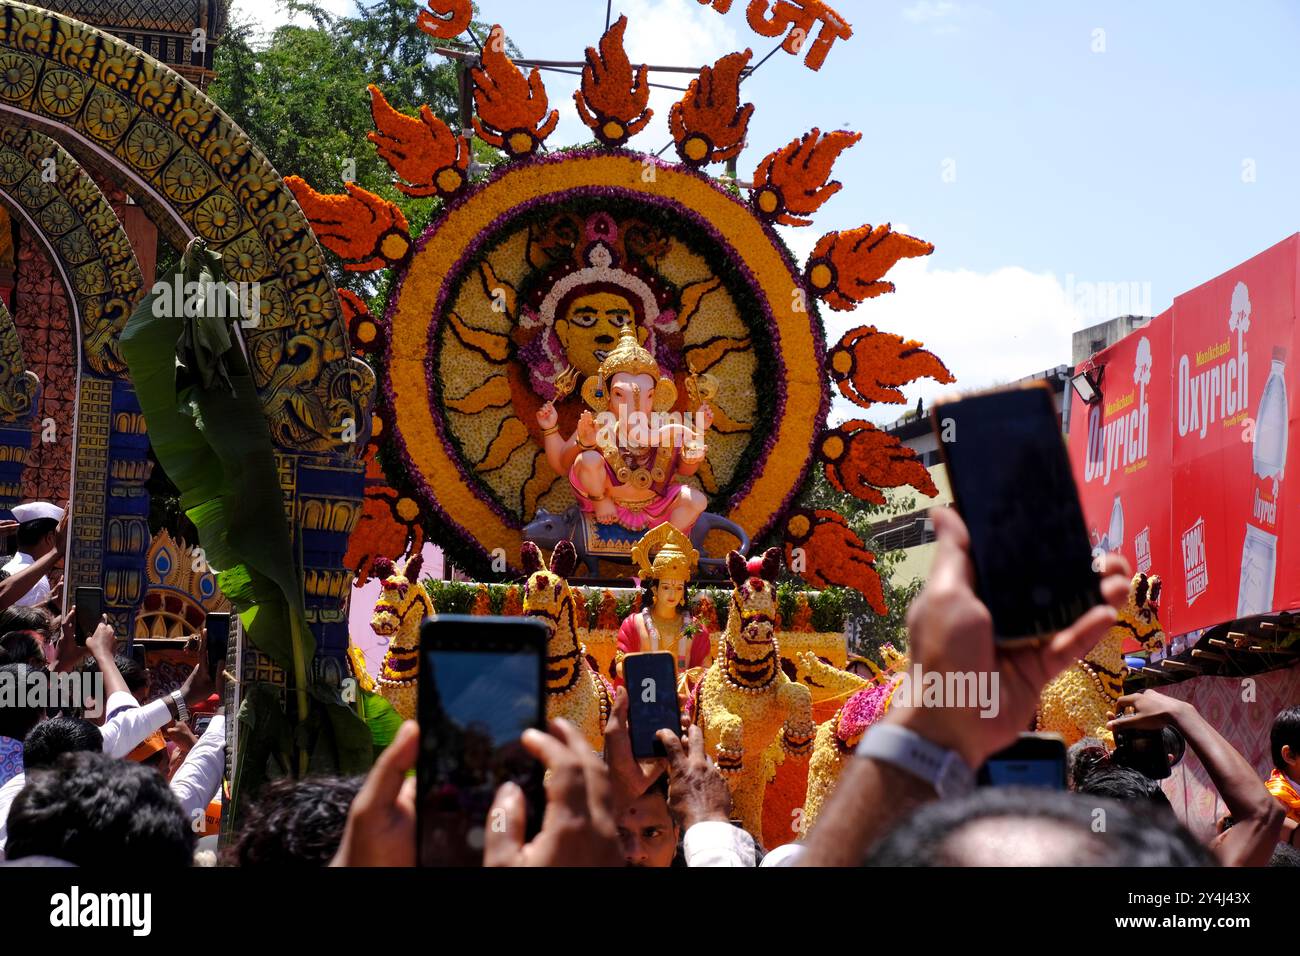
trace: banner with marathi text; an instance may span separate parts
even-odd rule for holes
[[[1102,372],[1100,403],[1089,406],[1072,394],[1070,450],[1087,520],[1097,551],[1121,552],[1135,569],[1159,575],[1163,582],[1160,612],[1165,632],[1174,636],[1247,616],[1300,607],[1300,543],[1285,536],[1288,507],[1300,507],[1300,468],[1290,465],[1298,453],[1293,442],[1300,390],[1296,313],[1300,235],[1296,235],[1175,299],[1173,307],[1091,360]],[[1300,533],[1299,516],[1289,522]]]

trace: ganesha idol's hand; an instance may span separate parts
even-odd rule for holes
[[[555,408],[553,402],[548,402],[540,408],[536,414],[536,418],[539,425],[544,431],[555,427],[558,421],[558,413]]]
[[[681,453],[681,460],[686,463],[694,464],[704,460],[707,452],[707,445],[699,441],[691,441],[686,444]]]
[[[711,426],[714,420],[714,415],[710,406],[707,402],[702,404],[695,414],[695,421],[697,428],[697,432],[702,438],[704,434]]]
[[[580,446],[589,447],[595,446],[597,435],[597,426],[595,420],[590,411],[584,411],[578,420],[576,432]]]

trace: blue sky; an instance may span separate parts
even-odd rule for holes
[[[746,179],[760,157],[812,127],[857,129],[866,135],[835,167],[846,188],[817,214],[815,226],[786,233],[795,251],[804,256],[824,231],[886,221],[937,244],[935,255],[894,269],[897,293],[868,302],[853,314],[828,316],[830,336],[863,322],[923,340],[950,364],[964,389],[1012,379],[1069,361],[1069,332],[1110,316],[1078,308],[1088,283],[1120,283],[1136,292],[1132,311],[1163,311],[1174,297],[1300,229],[1300,70],[1300,3],[1290,2],[965,2],[961,0],[838,0],[837,8],[856,30],[851,41],[836,43],[819,74],[780,51],[744,86],[745,96],[757,105],[739,172]],[[747,28],[742,0],[725,16],[693,0],[614,0],[614,12],[629,14],[628,47],[635,60],[693,66],[751,45],[757,60],[776,44]],[[479,0],[482,18],[500,23],[527,57],[576,60],[603,32],[606,0]],[[552,103],[564,116],[553,143],[586,139],[569,99],[576,78],[544,73]],[[669,141],[662,122],[672,95],[655,98],[660,115],[631,145],[654,152]],[[923,383],[908,392],[932,398],[941,389]],[[870,417],[889,421],[899,410],[890,407]]]

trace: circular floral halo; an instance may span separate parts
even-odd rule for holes
[[[718,275],[732,274],[752,292],[748,303],[757,313],[745,315],[753,341],[765,354],[753,387],[770,397],[771,418],[753,436],[739,477],[709,509],[726,514],[756,540],[766,533],[802,485],[811,461],[808,451],[823,429],[829,404],[829,381],[824,372],[825,342],[819,314],[804,292],[800,270],[771,226],[706,176],[637,153],[579,150],[511,164],[449,205],[424,231],[390,293],[383,333],[387,346],[382,357],[383,405],[389,417],[387,460],[397,459],[408,492],[448,527],[467,551],[487,564],[494,552],[516,555],[522,540],[520,509],[509,507],[484,486],[452,434],[442,401],[445,370],[439,365],[439,345],[451,301],[496,235],[531,211],[595,199],[639,207],[662,221],[688,223],[711,238],[723,261],[709,264]]]

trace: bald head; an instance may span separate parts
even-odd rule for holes
[[[883,838],[870,853],[865,865],[896,866],[1215,866],[1214,856],[1168,814],[1154,814],[1144,805],[1126,804],[1092,795],[1039,789],[983,787],[963,799],[928,803]]]

